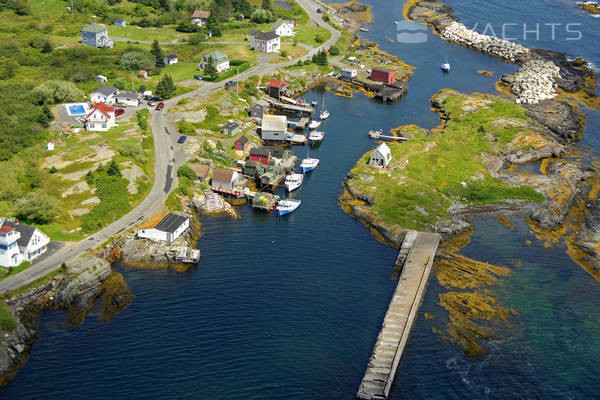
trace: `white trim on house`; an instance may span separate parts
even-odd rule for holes
[[[385,143],[381,143],[375,150],[371,155],[369,159],[369,165],[381,167],[387,167],[391,161],[392,157],[390,148]]]

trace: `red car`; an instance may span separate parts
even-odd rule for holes
[[[159,102],[156,107],[156,110],[160,110],[164,108],[165,105],[164,102]]]
[[[117,108],[116,110],[115,108],[115,114],[116,116],[121,115],[125,113],[125,110],[121,108]]]

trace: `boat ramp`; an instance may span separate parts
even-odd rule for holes
[[[384,320],[365,373],[357,394],[357,398],[366,400],[381,399],[387,399],[390,393],[395,375],[414,324],[420,304],[422,300],[440,239],[440,235],[436,233],[409,231],[406,235],[397,260],[402,266],[401,274]]]

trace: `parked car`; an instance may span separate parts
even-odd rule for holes
[[[163,102],[159,102],[156,107],[156,110],[162,110],[164,108],[165,104]]]
[[[322,13],[322,9],[321,8],[317,8],[316,12],[318,13]]]
[[[115,110],[115,116],[121,115],[125,113],[125,110],[122,108],[118,108],[116,109]]]
[[[156,103],[152,101],[148,101],[147,104],[152,107],[156,105]]]
[[[239,83],[236,81],[229,81],[225,83],[225,87],[232,87],[237,85]]]
[[[194,74],[194,79],[199,80],[203,80],[203,77],[201,75],[197,74],[195,76]]]
[[[179,143],[183,143],[187,140],[187,136],[185,135],[183,135],[179,137],[178,142]]]

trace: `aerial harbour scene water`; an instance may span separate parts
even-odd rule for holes
[[[113,1],[13,0],[0,7],[0,91],[3,95],[0,164],[5,184],[0,190],[0,392],[2,399],[80,398],[349,399],[588,399],[600,397],[600,284],[600,103],[596,88],[600,62],[599,3],[568,0],[487,2],[366,0],[338,3],[309,0]]]

